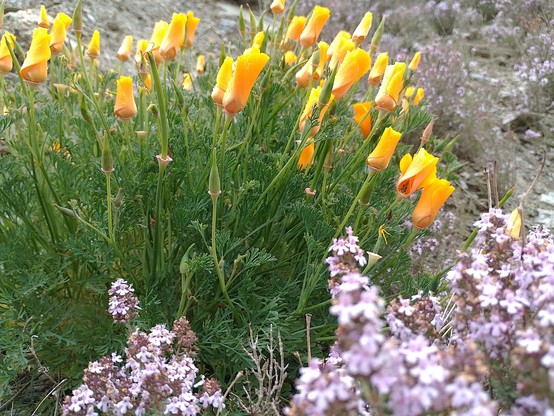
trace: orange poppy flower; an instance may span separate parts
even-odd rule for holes
[[[64,13],[58,13],[55,18],[50,33],[51,37],[50,48],[52,54],[56,54],[60,53],[63,47],[66,37],[66,33],[73,19]]]
[[[195,17],[193,11],[188,11],[187,13],[186,30],[186,34],[185,47],[190,48],[194,42],[196,29],[200,21],[199,17]]]
[[[51,36],[46,29],[40,28],[36,28],[33,33],[31,45],[21,68],[20,74],[26,82],[33,83],[41,83],[45,81],[47,77],[47,61],[51,58],[51,53],[49,45],[51,40]]]
[[[199,55],[197,59],[196,70],[198,74],[203,74],[205,71],[205,56],[201,54],[202,55]]]
[[[358,124],[364,138],[364,139],[368,137],[371,131],[372,127],[372,120],[370,115],[370,111],[372,107],[372,101],[368,101],[370,102],[356,103],[353,106],[355,114],[354,117],[355,122]]]
[[[159,51],[162,58],[168,61],[174,59],[179,49],[183,45],[185,38],[187,16],[182,13],[174,13],[164,38],[161,43]]]
[[[12,56],[9,51],[8,45],[7,41],[12,49],[13,50],[16,37],[9,32],[5,32],[1,39],[0,44],[0,75],[4,75],[8,73],[12,70],[13,66]]]
[[[299,42],[303,47],[308,48],[312,47],[316,42],[323,28],[330,16],[330,9],[316,5],[313,10],[311,15],[304,28],[299,38]]]
[[[312,116],[314,106],[319,105],[319,100],[322,90],[322,85],[312,89],[309,96],[300,118],[299,125],[300,131],[303,132],[307,119]],[[312,129],[309,134],[311,136],[317,134],[320,128],[322,121],[329,106],[334,99],[332,94],[329,102],[324,106],[320,110],[318,118],[318,123]]]
[[[230,57],[226,57],[218,72],[216,83],[212,92],[211,96],[216,105],[221,106],[223,105],[223,99],[227,88],[232,77],[233,67],[233,59]]]
[[[275,0],[271,3],[270,8],[273,14],[279,14],[283,13],[285,5],[285,0]]]
[[[418,51],[414,56],[408,67],[409,70],[414,71],[418,68],[420,60],[421,54],[422,53]]]
[[[90,59],[95,59],[99,57],[100,55],[100,33],[97,29],[93,33],[92,37],[87,50],[87,55],[88,55]]]
[[[136,115],[137,109],[134,98],[133,91],[132,78],[125,76],[121,76],[117,82],[117,91],[115,104],[114,109],[114,114],[122,120],[126,120],[131,118]]]
[[[126,61],[130,59],[132,51],[133,43],[133,38],[130,34],[124,38],[124,39],[116,55],[117,58],[122,61]]]
[[[364,41],[368,34],[371,27],[372,21],[372,12],[366,12],[360,23],[358,25],[352,35],[352,40],[358,45]]]
[[[399,96],[403,87],[404,79],[403,81],[406,64],[404,63],[395,63],[394,65],[390,65],[386,68],[380,88],[375,99],[377,108],[384,111],[391,111],[395,109],[399,101]]]
[[[342,98],[354,83],[360,79],[371,67],[371,59],[368,53],[362,49],[355,49],[355,50],[348,52],[345,57],[343,62],[337,72],[333,86],[333,93],[336,99]]]
[[[423,188],[423,191],[417,204],[413,212],[412,221],[415,228],[422,229],[429,227],[433,222],[438,212],[453,192],[454,192],[455,188],[451,186],[450,182],[444,179],[437,179]]]
[[[43,5],[41,5],[40,10],[40,17],[38,22],[38,26],[42,28],[48,29],[50,26],[49,18],[48,17],[45,6]]]
[[[314,139],[310,137],[308,140],[308,143],[301,152],[297,165],[300,170],[304,170],[313,162],[314,150],[315,150]]]
[[[168,23],[164,21],[159,21],[155,23],[155,25],[150,40],[150,49],[147,50],[147,52],[151,51],[154,57],[157,64],[161,63],[163,58],[160,54],[160,48],[163,41],[165,37],[169,27]]]
[[[379,171],[383,170],[387,168],[394,152],[400,139],[402,134],[392,129],[392,127],[387,127],[384,131],[379,141],[373,151],[369,155],[366,160],[366,164],[372,169]]]
[[[413,157],[408,153],[400,160],[400,169],[402,174],[397,183],[397,191],[406,198],[418,190],[428,185],[436,179],[436,166],[439,159],[422,148]]]
[[[368,77],[368,83],[371,85],[378,85],[381,81],[383,77],[385,71],[388,64],[388,58],[389,60],[388,52],[383,52],[385,53],[380,53],[377,57]]]
[[[294,16],[291,21],[287,29],[285,40],[297,40],[303,32],[306,22],[307,18],[304,16]]]

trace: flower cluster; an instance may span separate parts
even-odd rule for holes
[[[138,311],[140,310],[139,302],[134,293],[134,288],[123,279],[120,278],[113,282],[111,287],[108,292],[110,296],[109,300],[108,311],[113,317],[114,322],[124,324],[129,322],[138,315]]]
[[[129,413],[144,415],[154,411],[166,414],[196,415],[209,407],[220,408],[224,406],[221,390],[218,381],[211,379],[206,380],[202,375],[200,382],[196,382],[198,371],[190,354],[195,351],[196,336],[191,330],[187,320],[183,317],[176,321],[171,332],[163,325],[157,325],[147,333],[136,330],[129,337],[124,357],[114,353],[90,364],[83,375],[83,384],[74,391],[72,395],[66,398],[63,409],[63,415],[95,415],[99,412],[121,415]],[[194,389],[202,385],[201,391],[195,393]]]

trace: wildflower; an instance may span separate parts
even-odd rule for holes
[[[184,44],[187,19],[187,15],[180,13],[173,13],[172,19],[161,43],[159,51],[162,58],[167,61],[174,59],[179,48]]]
[[[126,61],[129,60],[132,52],[133,42],[133,38],[130,34],[124,38],[124,39],[116,55],[117,58],[122,61]]]
[[[60,53],[63,47],[66,37],[66,32],[70,25],[72,20],[67,14],[63,13],[58,13],[55,18],[50,33],[51,37],[50,48],[52,54],[56,54]]]
[[[159,21],[155,23],[155,25],[150,40],[150,48],[147,52],[151,51],[154,57],[157,64],[159,64],[163,59],[160,53],[160,48],[163,41],[169,28],[169,24],[164,21]]]
[[[370,113],[372,107],[373,101],[358,103],[353,104],[353,108],[355,113],[354,118],[355,122],[358,124],[364,138],[364,139],[368,137],[371,131],[372,127],[372,121]]]
[[[379,141],[374,149],[366,159],[366,164],[372,169],[379,171],[386,169],[400,139],[402,134],[392,129],[392,127],[387,127],[384,131]]]
[[[303,31],[307,20],[305,16],[294,16],[291,21],[287,29],[285,40],[298,40]]]
[[[354,42],[350,39],[344,38],[340,38],[337,43],[333,52],[330,62],[329,66],[332,70],[338,65],[342,64],[348,52],[353,51],[356,47]]]
[[[296,74],[295,78],[297,83],[301,87],[307,87],[311,79],[315,81],[319,80],[322,76],[326,61],[327,57],[326,53],[328,49],[329,45],[325,42],[322,41],[318,43],[318,51],[314,53],[310,59],[306,63]]]
[[[360,23],[358,25],[352,35],[352,40],[358,45],[364,41],[368,34],[371,27],[372,19],[372,12],[366,12]]]
[[[186,48],[190,48],[194,42],[196,29],[200,21],[199,17],[195,17],[193,11],[187,11],[186,30],[186,38],[184,44]]]
[[[144,55],[149,47],[149,43],[147,39],[142,39],[137,41],[136,50],[135,57],[134,55],[135,64],[140,68],[141,64],[142,64],[144,59]]]
[[[49,18],[48,17],[45,6],[43,5],[41,5],[40,10],[40,18],[38,22],[38,26],[45,29],[48,29],[50,26]]]
[[[409,196],[419,189],[420,189],[426,186],[436,179],[436,166],[439,159],[422,148],[413,157],[408,153],[400,160],[400,169],[402,174],[397,183],[397,190],[401,195],[405,197]]]
[[[330,9],[315,5],[311,15],[304,28],[299,38],[299,44],[305,48],[309,48],[313,46],[317,40],[323,28],[330,16]]]
[[[420,60],[421,54],[422,53],[418,51],[414,56],[410,63],[408,67],[409,70],[414,71],[418,68]]]
[[[287,51],[284,56],[284,60],[286,64],[286,65],[291,66],[295,64],[297,60],[297,57],[295,53],[291,51]]]
[[[385,71],[388,64],[388,52],[383,52],[385,53],[380,53],[377,57],[368,77],[368,83],[371,85],[378,85],[381,81],[383,77]]]
[[[117,91],[116,100],[114,108],[114,114],[122,120],[126,120],[131,118],[136,115],[137,109],[134,98],[133,92],[132,79],[131,77],[121,76],[117,83]]]
[[[261,50],[262,45],[265,37],[265,35],[263,31],[256,33],[252,41],[252,43],[251,47],[246,49],[244,53],[247,54],[257,50],[257,51]]]
[[[425,186],[418,202],[413,212],[412,220],[414,227],[421,229],[426,228],[432,224],[439,210],[453,192],[455,188],[449,184],[451,183],[444,179],[436,179],[436,180]]]
[[[47,30],[42,28],[37,28],[34,30],[30,48],[22,65],[20,72],[20,74],[25,81],[29,83],[36,84],[44,82],[47,77],[47,61],[51,58],[51,53],[49,45],[51,40],[51,35],[47,33]]]
[[[333,56],[335,49],[338,45],[341,39],[351,39],[351,34],[343,30],[340,30],[334,38],[329,47],[327,53],[329,59]]]
[[[297,164],[299,169],[302,170],[306,169],[313,161],[314,151],[315,150],[314,139],[310,137],[308,140],[308,144],[304,147],[301,153]]]
[[[201,54],[202,55],[199,55],[197,59],[196,70],[198,74],[203,74],[205,71],[205,56]]]
[[[322,90],[322,86],[317,87],[312,89],[309,96],[300,118],[299,125],[300,131],[303,132],[307,119],[312,116],[314,106],[316,106],[320,97]],[[317,124],[313,127],[309,134],[311,136],[315,135],[319,131],[321,123],[330,104],[333,101],[334,97],[332,95],[330,100],[327,104],[320,108],[320,110]]]
[[[273,0],[273,1],[270,6],[270,8],[273,14],[279,14],[283,13],[285,5],[285,0]]]
[[[185,73],[183,77],[182,86],[182,88],[188,91],[190,91],[193,89],[192,78],[190,73]]]
[[[97,29],[93,33],[92,37],[87,50],[87,55],[88,55],[90,59],[96,59],[99,57],[100,53],[100,33]]]
[[[415,94],[413,101],[414,105],[418,105],[420,103],[424,96],[424,89],[422,88],[418,88]]]
[[[336,99],[342,98],[354,83],[358,81],[370,68],[371,64],[371,59],[368,53],[362,49],[357,49],[347,53],[342,64],[338,69],[333,87],[333,93]]]
[[[211,95],[214,102],[219,106],[223,106],[223,99],[227,88],[232,77],[233,65],[233,59],[230,57],[226,57],[218,72],[216,83],[213,90]]]
[[[405,96],[407,98],[411,98],[414,94],[415,90],[416,89],[412,87],[408,87],[407,89],[406,87]]]
[[[237,58],[236,66],[224,96],[223,101],[223,108],[225,112],[232,115],[236,115],[244,109],[249,96],[256,80],[266,64],[269,60],[269,56],[263,53],[257,52],[253,52],[248,54],[244,54]]]
[[[16,37],[9,32],[5,32],[2,36],[0,43],[0,75],[4,75],[8,73],[12,70],[13,66],[12,56],[11,55],[8,46],[9,41],[9,46],[13,49]]]
[[[391,111],[395,109],[399,100],[399,95],[403,87],[403,80],[406,63],[396,63],[393,65],[388,65],[385,71],[381,85],[375,100],[377,108],[384,111]]]
[[[135,317],[138,316],[138,312],[140,309],[139,302],[134,293],[134,288],[123,279],[119,279],[112,283],[111,287],[108,293],[110,295],[108,311],[112,316],[115,323],[127,323]]]

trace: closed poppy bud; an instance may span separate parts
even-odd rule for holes
[[[41,83],[45,81],[47,77],[47,61],[51,58],[51,53],[49,45],[51,40],[51,36],[46,29],[40,28],[36,28],[33,33],[31,45],[21,68],[20,74],[26,82],[33,83]]]
[[[424,98],[424,89],[422,88],[418,88],[413,101],[414,105],[418,105],[423,98]]]
[[[420,61],[421,53],[418,51],[414,56],[408,67],[409,70],[414,71],[417,69]]]
[[[352,40],[358,45],[364,41],[368,34],[371,27],[372,21],[372,12],[366,12],[360,23],[358,25],[352,35]]]
[[[255,52],[242,55],[237,58],[236,66],[224,96],[223,101],[223,109],[227,114],[236,115],[244,109],[251,91],[258,77],[269,59],[269,56],[264,53]]]
[[[407,98],[411,98],[413,95],[415,91],[416,90],[412,87],[408,87],[407,89],[406,87],[405,96]]]
[[[331,43],[329,47],[327,52],[328,56],[328,58],[331,58],[334,53],[335,49],[338,45],[341,39],[351,39],[351,34],[345,31],[341,30],[337,34]]]
[[[283,13],[285,5],[285,0],[274,0],[271,4],[270,8],[273,14],[279,14]]]
[[[197,59],[196,70],[198,74],[203,74],[205,71],[205,56],[201,54],[202,55],[199,55]]]
[[[48,29],[50,26],[50,24],[48,16],[44,5],[41,5],[40,10],[40,17],[38,22],[38,26],[42,28]]]
[[[73,19],[64,13],[58,13],[55,18],[50,32],[51,36],[50,49],[52,54],[56,54],[60,53],[63,47],[66,37],[66,33]]]
[[[336,99],[342,98],[354,83],[358,81],[371,67],[371,59],[368,53],[362,49],[357,49],[347,53],[342,64],[341,65],[338,70],[333,87],[333,93]]]
[[[310,17],[306,24],[306,25],[299,38],[299,42],[303,47],[308,48],[312,47],[316,42],[323,28],[330,16],[330,9],[315,5]]]
[[[148,48],[149,44],[148,40],[144,39],[142,39],[137,41],[136,50],[135,57],[134,55],[135,64],[140,66],[142,64],[144,56]]]
[[[189,73],[185,73],[183,77],[182,86],[182,88],[188,91],[191,91],[193,87],[191,74]]]
[[[368,79],[368,83],[371,85],[378,85],[381,81],[383,77],[385,71],[388,64],[388,58],[389,60],[388,52],[383,52],[385,53],[380,53],[377,57],[375,62],[370,72]]]
[[[366,164],[372,169],[379,171],[383,170],[387,168],[402,134],[394,130],[390,126],[384,130],[384,131],[379,141],[374,149],[366,159]]]
[[[195,17],[193,11],[187,12],[186,30],[186,34],[185,47],[190,48],[194,42],[196,29],[200,21],[199,17]]]
[[[399,96],[403,86],[403,80],[406,63],[394,63],[396,64],[387,66],[380,88],[376,96],[376,107],[381,110],[386,111],[391,111],[395,109],[399,101]]]
[[[291,66],[295,64],[297,60],[297,57],[295,53],[291,51],[287,51],[284,56],[285,63],[289,66]]]
[[[92,37],[87,50],[87,54],[90,58],[91,59],[95,59],[99,57],[100,53],[100,33],[97,29],[93,33]]]
[[[302,170],[306,169],[312,162],[313,161],[314,151],[315,150],[314,139],[310,137],[308,140],[308,143],[304,148],[301,153],[297,164],[299,169]]]
[[[8,42],[13,51],[14,44],[16,37],[9,32],[5,32],[1,39],[0,44],[0,75],[4,75],[8,73],[12,70],[13,66],[12,56],[11,55],[8,46]]]
[[[233,65],[233,59],[230,57],[226,57],[218,72],[216,84],[211,94],[212,98],[216,105],[221,106],[223,105],[223,99],[227,88],[232,77]]]
[[[187,19],[186,15],[182,13],[174,13],[171,22],[160,46],[160,55],[165,60],[171,60],[175,58],[180,47],[184,44]]]
[[[303,87],[303,88],[308,86],[311,78],[312,78],[312,65],[311,60],[310,58],[296,74],[295,77],[296,82],[299,87]]]
[[[160,54],[160,48],[163,41],[165,37],[169,27],[168,23],[164,21],[159,21],[155,23],[155,25],[150,40],[150,50],[146,51],[151,51],[154,57],[157,64],[158,64],[162,61],[162,57]]]
[[[285,40],[298,40],[303,31],[307,20],[305,16],[294,16],[291,21],[287,29]]]
[[[117,82],[117,92],[115,104],[114,109],[114,114],[122,120],[126,120],[131,118],[136,115],[137,109],[134,98],[133,91],[132,78],[125,76],[121,76]]]
[[[82,0],[78,0],[73,14],[73,32],[78,36],[80,36],[82,32],[83,27],[82,6]]]
[[[130,34],[124,38],[124,39],[116,55],[117,58],[122,61],[126,61],[130,59],[132,51],[133,43],[133,38]]]
[[[416,191],[428,185],[436,179],[436,166],[439,159],[422,148],[413,157],[408,153],[400,160],[400,169],[402,174],[397,183],[397,191],[404,197],[408,197]]]
[[[329,67],[334,69],[337,64],[339,65],[342,64],[347,53],[355,49],[356,48],[355,44],[351,39],[341,38],[338,42],[333,52],[330,62]]]
[[[370,102],[357,103],[353,105],[354,111],[355,112],[354,119],[357,124],[358,124],[364,138],[364,139],[368,137],[371,131],[372,127],[372,120],[370,115],[370,111],[372,106],[372,101],[368,101]]]
[[[450,183],[450,182],[444,179],[436,179],[430,184],[424,187],[420,198],[413,212],[412,221],[415,228],[422,229],[429,227],[433,222],[439,210],[444,204],[455,189]]]

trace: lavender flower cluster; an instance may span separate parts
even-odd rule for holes
[[[212,408],[219,409],[224,407],[221,389],[218,381],[214,379],[206,379],[202,375],[197,383],[198,370],[193,361],[196,351],[195,343],[197,338],[186,319],[182,317],[174,322],[172,329],[168,330],[164,325],[156,325],[147,333],[137,329],[128,338],[124,357],[114,353],[90,364],[84,372],[83,384],[72,392],[71,396],[66,397],[63,407],[63,415],[95,415],[107,413],[118,416],[128,414],[140,415],[153,414],[197,415],[204,409]],[[109,310],[117,323],[127,323],[138,308],[138,300],[134,297],[132,287],[120,278],[111,286]]]
[[[380,297],[378,288],[369,284],[369,278],[360,274],[355,263],[352,271],[343,267],[337,275],[335,295],[330,311],[338,320],[337,339],[330,356],[324,361],[314,360],[301,373],[288,415],[371,414],[376,411],[396,415],[451,414],[496,415],[501,408],[503,415],[550,414],[554,411],[551,400],[554,387],[554,242],[547,230],[538,229],[530,233],[523,246],[511,236],[508,218],[498,210],[490,210],[477,224],[479,230],[475,248],[469,253],[462,254],[458,266],[446,277],[451,289],[443,299],[433,295],[420,293],[409,299],[398,298],[390,303],[385,315],[385,301]],[[350,232],[348,237],[334,242],[333,247],[341,247],[348,241],[348,253],[361,252]],[[340,254],[332,249],[334,259],[330,264],[340,263]],[[514,391],[502,391],[500,386],[512,386]]]

